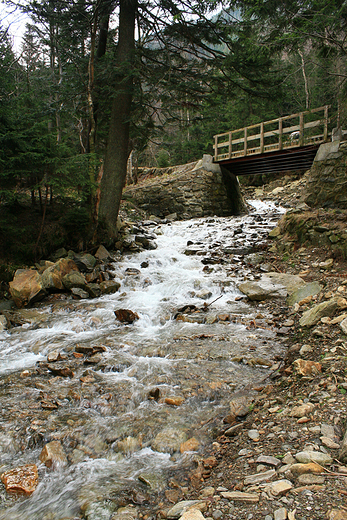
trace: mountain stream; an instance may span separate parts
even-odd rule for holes
[[[186,468],[211,440],[211,420],[226,415],[233,392],[265,378],[274,360],[283,356],[283,346],[267,323],[268,316],[261,303],[255,307],[248,303],[237,289],[237,282],[252,278],[251,267],[244,261],[256,245],[259,249],[282,211],[278,208],[252,200],[252,209],[247,216],[228,218],[206,218],[161,225],[148,224],[148,230],[156,235],[157,249],[122,255],[113,265],[115,278],[122,284],[117,293],[92,300],[59,300],[19,311],[23,323],[0,334],[0,473],[28,463],[38,464],[39,485],[30,497],[11,497],[0,483],[0,520],[55,520],[78,518],[108,520],[123,503],[137,503],[163,490],[169,473]],[[69,462],[53,470],[40,463],[39,457],[44,445],[53,440],[60,440]],[[68,366],[70,377],[57,376],[44,370],[44,361],[58,353],[59,363]],[[139,319],[130,325],[118,322],[113,311],[122,308],[138,313]],[[188,451],[179,448],[188,440],[192,442]],[[77,352],[91,351],[95,354],[88,358]],[[186,306],[199,312],[178,312]],[[256,318],[258,324],[252,328],[248,325]]]

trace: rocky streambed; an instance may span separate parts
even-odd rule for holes
[[[22,311],[16,326],[2,332],[0,396],[1,400],[0,469],[2,476],[0,518],[60,520],[77,518],[114,520],[144,518],[219,519],[223,518],[272,519],[344,518],[345,475],[342,461],[335,463],[342,447],[345,373],[343,322],[345,285],[337,284],[341,266],[334,260],[325,265],[321,251],[293,250],[290,265],[275,244],[268,251],[268,234],[280,217],[276,206],[257,202],[247,217],[200,219],[163,225],[151,223],[148,231],[156,236],[157,249],[124,255],[113,264],[112,279],[120,285],[117,292],[92,299],[77,300],[64,296]],[[312,325],[300,325],[303,313],[331,299],[336,303]],[[309,296],[292,295],[312,281],[320,286]],[[255,287],[264,292],[254,298]]]

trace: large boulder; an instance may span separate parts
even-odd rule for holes
[[[284,298],[288,295],[287,290],[284,285],[273,283],[269,277],[263,276],[261,280],[257,281],[252,281],[241,283],[238,287],[241,292],[247,296],[250,300],[255,301],[260,301],[272,298]]]
[[[311,327],[318,323],[322,317],[328,317],[332,316],[339,307],[338,299],[332,299],[321,303],[305,311],[299,321],[301,327]]]
[[[9,283],[10,291],[11,296],[17,307],[21,308],[42,299],[47,294],[41,275],[36,270],[28,269],[20,269],[16,271],[13,281]]]
[[[42,275],[42,281],[44,288],[50,291],[59,290],[64,290],[64,286],[63,279],[66,275],[72,272],[79,272],[78,268],[76,264],[73,260],[66,258],[61,258],[55,263],[44,271]]]

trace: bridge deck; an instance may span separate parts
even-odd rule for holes
[[[311,167],[320,144],[313,145],[277,151],[270,153],[257,154],[250,156],[236,158],[219,161],[219,164],[232,173],[237,176],[248,175],[256,175],[309,169]]]
[[[296,169],[308,168],[312,163],[314,155],[320,144],[328,141],[328,112],[330,105],[264,122],[254,125],[220,134],[214,136],[214,161],[228,167],[229,171],[236,170],[241,172],[236,175],[244,175],[256,173],[251,166],[252,164],[261,166],[259,173],[266,173],[270,171],[286,171]],[[323,117],[319,115],[323,112]]]

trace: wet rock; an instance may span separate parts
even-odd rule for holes
[[[128,275],[135,276],[141,274],[141,271],[139,269],[133,268],[128,268],[126,269],[125,270],[125,274]]]
[[[51,351],[47,356],[47,360],[49,363],[58,361],[65,360],[66,358],[66,356],[62,355],[60,351]]]
[[[287,304],[291,306],[292,306],[296,303],[298,303],[308,297],[317,295],[322,290],[322,286],[317,282],[313,282],[304,285],[295,290],[287,299]]]
[[[299,321],[301,327],[311,327],[318,323],[321,318],[329,316],[330,318],[338,308],[338,303],[336,299],[332,299],[325,302],[319,304],[304,312],[302,316]]]
[[[130,324],[134,322],[135,320],[139,319],[139,317],[137,313],[127,309],[118,309],[114,311],[114,312],[118,320],[122,323],[126,323]]]
[[[63,278],[68,274],[74,272],[79,272],[76,263],[72,259],[66,258],[61,258],[53,265],[49,267],[43,272],[42,277],[42,282],[45,288],[50,291],[59,290],[64,290]]]
[[[221,496],[226,499],[231,500],[244,502],[248,502],[252,503],[259,502],[259,495],[255,493],[250,493],[238,491],[232,491],[230,492],[221,492]]]
[[[321,465],[324,466],[333,462],[333,460],[330,455],[321,452],[313,451],[303,451],[296,454],[295,453],[295,457],[298,462],[304,463],[308,463],[313,462]]]
[[[322,369],[321,364],[318,362],[311,361],[309,360],[298,359],[293,362],[293,364],[294,368],[298,374],[302,375],[303,376],[314,376],[320,373],[321,373]]]
[[[103,358],[102,357],[100,354],[95,354],[85,359],[84,364],[97,364],[101,362]]]
[[[4,485],[6,490],[8,493],[30,495],[34,492],[38,484],[38,470],[36,464],[27,464],[5,472],[1,474],[0,478]]]
[[[142,440],[143,439],[129,436],[124,439],[120,441],[117,442],[117,451],[119,451],[123,453],[132,453],[142,448]]]
[[[158,433],[151,445],[153,450],[160,452],[172,454],[180,449],[180,445],[188,439],[185,433],[179,430],[170,427],[166,428]]]
[[[180,452],[183,453],[190,451],[197,451],[197,450],[199,446],[199,441],[194,437],[191,438],[184,442],[180,445]]]
[[[86,282],[85,278],[83,274],[77,271],[73,271],[73,272],[68,273],[62,277],[62,282],[65,289],[70,290],[74,288],[78,288],[86,290]]]
[[[120,507],[117,512],[117,513],[112,516],[110,520],[135,520],[138,518],[138,514],[136,509],[135,508],[130,506],[125,506],[127,507]]]
[[[58,408],[58,405],[56,401],[54,400],[43,399],[40,404],[41,404],[42,409],[47,410],[54,410]]]
[[[87,520],[110,520],[110,515],[114,512],[115,506],[112,504],[97,501],[95,502],[91,502],[83,506],[84,514],[84,518]]]
[[[23,270],[21,269],[16,271],[13,281],[9,283],[10,292],[11,296],[17,307],[21,308],[27,305],[31,304],[44,298],[47,293],[41,276],[36,270]]]
[[[67,464],[67,459],[62,445],[60,441],[52,441],[44,446],[39,457],[40,461],[44,463],[48,468],[57,469]]]
[[[8,325],[6,316],[2,315],[0,315],[0,332],[1,332],[7,329],[7,325]]]
[[[170,405],[173,406],[179,406],[185,401],[184,397],[166,397],[164,400],[165,403]]]
[[[165,482],[163,476],[155,473],[141,473],[138,477],[139,480],[147,486],[150,490],[158,492],[162,490],[165,486]]]
[[[107,260],[111,256],[107,249],[102,245],[100,245],[97,250],[95,254],[95,257],[99,260],[103,261]]]
[[[119,282],[112,280],[108,280],[101,282],[99,285],[101,292],[101,294],[112,294],[116,293],[119,289],[121,285]]]
[[[212,292],[208,290],[204,290],[196,294],[196,297],[201,299],[206,300],[212,297]]]
[[[160,397],[160,389],[158,388],[154,388],[156,389],[151,389],[148,394],[148,399],[150,400],[154,400],[158,401]]]
[[[53,374],[57,376],[74,378],[74,374],[72,370],[67,366],[63,363],[59,363],[51,364],[47,363],[46,365],[42,364],[42,366],[46,368]]]
[[[83,289],[81,288],[76,287],[72,287],[71,290],[71,292],[73,296],[76,299],[88,299],[89,297],[89,293]]]
[[[92,255],[88,253],[85,253],[79,257],[80,269],[83,271],[92,271],[96,265],[97,261],[97,259]]]

